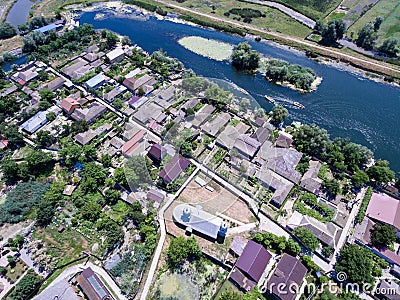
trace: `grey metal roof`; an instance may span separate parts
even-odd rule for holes
[[[192,229],[192,230],[212,238],[216,239],[223,221],[221,218],[204,211],[200,207],[196,207],[186,204],[179,204],[174,208],[173,215],[174,220],[182,225]],[[184,214],[185,208],[189,211],[188,215]]]
[[[202,130],[208,134],[212,136],[214,136],[218,133],[221,128],[225,126],[228,121],[229,123],[230,118],[231,118],[229,113],[224,112],[220,114],[212,120],[203,124],[201,127]]]

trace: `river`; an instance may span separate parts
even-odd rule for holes
[[[29,15],[29,13],[30,9],[35,2],[36,1],[26,0],[18,0],[13,6],[10,10],[7,16],[6,21],[10,23],[16,27],[18,27],[18,25],[25,24]]]
[[[332,137],[349,137],[352,141],[365,145],[374,151],[376,158],[389,160],[394,170],[400,171],[400,88],[363,78],[352,73],[332,66],[321,64],[309,59],[303,54],[278,47],[265,42],[257,42],[249,40],[254,49],[267,56],[281,59],[307,67],[311,68],[324,79],[316,91],[306,94],[301,94],[296,91],[270,83],[259,75],[251,75],[240,73],[233,69],[229,63],[215,61],[198,55],[186,49],[176,42],[182,37],[194,35],[234,44],[244,41],[244,38],[212,30],[164,20],[159,20],[153,17],[145,21],[124,17],[109,15],[105,18],[95,20],[96,12],[86,12],[81,17],[80,22],[92,24],[96,29],[105,28],[123,35],[129,36],[133,43],[138,45],[148,52],[152,52],[161,48],[184,63],[187,68],[191,68],[199,75],[224,79],[232,82],[245,89],[268,111],[272,108],[272,104],[268,103],[264,98],[265,93],[276,99],[278,104],[285,106],[289,111],[292,120],[308,123],[315,123],[328,130]],[[290,104],[294,101],[299,101],[305,106],[304,110],[296,109]]]

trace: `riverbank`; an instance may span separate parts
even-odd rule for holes
[[[156,7],[155,4],[160,4],[160,8],[170,13],[179,14],[181,22],[189,25],[210,28],[242,36],[261,36],[265,42],[272,43],[293,51],[299,51],[302,53],[311,53],[312,58],[325,64],[327,63],[333,66],[341,64],[340,69],[346,69],[353,73],[360,73],[359,76],[363,76],[381,82],[395,84],[400,84],[400,68],[365,57],[360,57],[358,53],[346,54],[338,51],[341,49],[330,50],[331,48],[315,45],[307,41],[299,40],[296,38],[284,36],[283,34],[266,31],[247,24],[242,24],[229,20],[224,20],[193,11],[175,4],[171,4],[164,1],[134,0],[129,0],[137,5],[122,3],[118,1],[109,2],[113,4],[107,5],[108,8],[115,7],[117,13],[121,7],[129,7],[139,9],[145,13],[146,11],[142,6],[154,5],[152,7]],[[80,7],[85,11],[91,11],[104,7],[104,3],[95,4],[88,8]],[[147,11],[148,14],[155,15],[157,18],[174,19],[168,16],[166,18],[155,13],[155,8],[153,12]],[[206,19],[216,20],[214,22],[204,21]],[[362,71],[360,72],[354,71],[352,68]],[[198,18],[199,14],[201,18]]]
[[[394,65],[392,65],[363,56],[361,54],[353,53],[350,54],[344,50],[333,48],[329,48],[307,41],[275,32],[268,31],[261,28],[257,28],[249,24],[241,23],[228,19],[210,15],[172,3],[162,0],[153,1],[147,0],[131,1],[139,5],[143,3],[154,6],[158,5],[164,10],[180,14],[185,19],[200,25],[212,27],[219,30],[243,35],[248,34],[260,35],[263,38],[293,47],[305,52],[311,52],[315,55],[325,56],[336,60],[338,59],[355,67],[360,68],[366,71],[377,73],[385,76],[389,80],[400,81],[400,68]]]

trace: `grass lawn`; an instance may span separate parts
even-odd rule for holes
[[[194,0],[188,0],[179,5],[181,5],[190,8],[194,8],[198,10],[209,14],[213,14],[220,17],[228,18],[223,14],[233,8],[250,8],[260,11],[266,15],[265,17],[253,18],[251,24],[261,28],[267,28],[272,31],[279,32],[294,36],[305,38],[311,31],[310,29],[276,9],[261,5],[241,2],[236,0],[232,1],[224,0],[200,1]],[[228,19],[233,19],[236,15],[231,14]],[[212,8],[213,4],[215,8],[214,13]]]
[[[25,268],[23,268],[27,265],[20,259],[19,258],[16,262],[16,266],[13,268],[7,267],[7,272],[6,277],[7,277],[14,282],[16,282],[22,275],[25,271]]]
[[[123,223],[123,219],[125,215],[125,212],[129,209],[128,204],[120,200],[119,199],[118,202],[114,205],[110,206],[111,209],[107,214],[110,218],[119,224],[121,224]]]
[[[215,300],[219,300],[222,294],[226,293],[227,292],[232,292],[241,296],[245,295],[237,288],[227,279],[226,279],[216,294],[214,298]]]
[[[359,32],[363,26],[369,22],[374,21],[376,17],[380,16],[384,18],[385,20],[378,32],[379,37],[385,36],[389,37],[396,33],[400,36],[399,29],[400,25],[398,17],[400,10],[400,5],[398,0],[381,0],[377,3],[360,18],[347,30],[349,37],[351,32],[354,32],[354,38],[357,38]],[[394,31],[397,27],[397,32],[386,33],[384,29],[392,31],[392,26]]]
[[[340,12],[333,12],[332,15],[331,13],[327,19],[328,22],[334,20],[338,19],[342,19],[345,15],[346,14],[342,12],[338,13]]]

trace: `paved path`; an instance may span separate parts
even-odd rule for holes
[[[337,256],[340,250],[344,245],[349,235],[349,232],[353,224],[355,218],[358,212],[367,189],[363,188],[357,195],[356,200],[354,204],[351,212],[344,228],[337,244],[335,251],[333,255],[333,259],[331,260],[330,264],[332,267],[336,264]]]
[[[288,7],[282,4],[270,1],[256,0],[243,0],[246,2],[258,4],[267,6],[272,7],[277,9],[298,21],[299,22],[312,29],[315,27],[316,22],[312,19]]]
[[[176,9],[183,11],[189,12],[196,15],[204,17],[210,20],[218,21],[224,23],[247,29],[256,32],[267,34],[271,36],[279,38],[288,42],[292,42],[318,50],[322,51],[328,55],[333,55],[338,58],[346,61],[350,61],[357,65],[361,63],[368,65],[368,68],[373,69],[380,70],[384,70],[400,74],[400,69],[369,59],[360,58],[347,54],[341,52],[333,49],[321,46],[309,41],[275,32],[273,32],[263,29],[247,24],[243,24],[229,19],[223,18],[200,12],[194,9],[187,8],[164,0],[155,0],[155,1]]]

